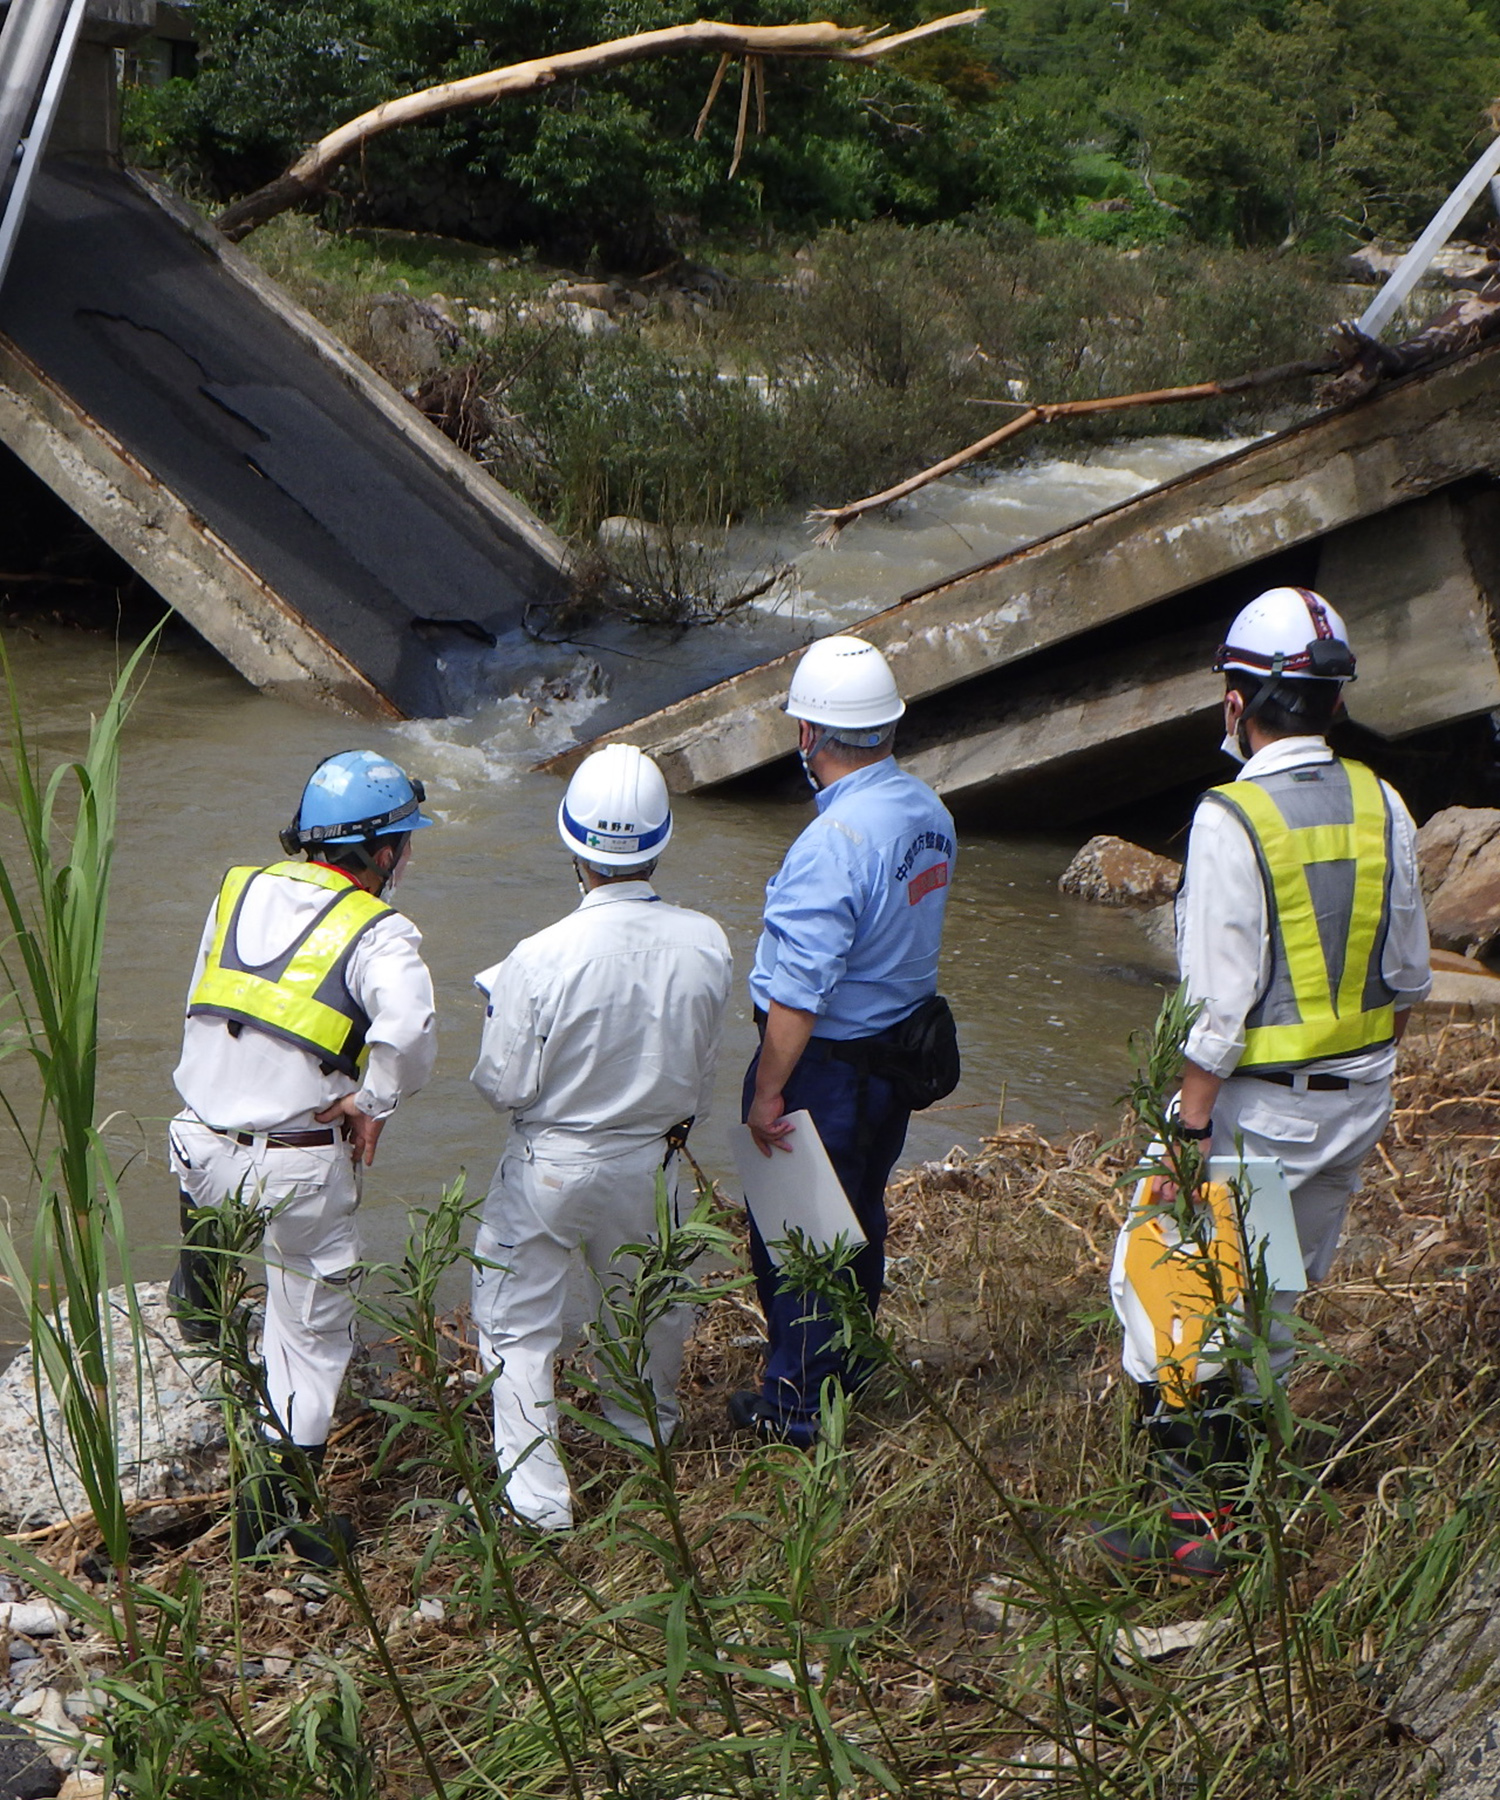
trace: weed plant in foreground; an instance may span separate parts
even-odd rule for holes
[[[566,1537],[536,1536],[506,1521],[485,1428],[489,1402],[463,1319],[439,1316],[434,1295],[472,1237],[461,1191],[415,1212],[405,1257],[370,1276],[367,1326],[389,1365],[371,1401],[349,1401],[324,1473],[295,1472],[308,1507],[352,1514],[364,1539],[358,1559],[313,1580],[293,1563],[234,1564],[220,1496],[204,1502],[201,1530],[153,1544],[123,1501],[112,1376],[96,1357],[112,1257],[128,1270],[120,1193],[96,1135],[94,1024],[124,685],[80,758],[49,786],[36,776],[15,717],[9,770],[27,861],[0,874],[12,999],[45,1099],[32,1142],[35,1237],[0,1236],[7,1277],[28,1305],[39,1368],[67,1400],[70,1443],[52,1448],[87,1471],[95,1518],[0,1544],[6,1570],[67,1607],[84,1638],[55,1643],[41,1661],[47,1680],[98,1691],[97,1756],[117,1792],[174,1800],[386,1795],[524,1800],[809,1795],[1255,1800],[1402,1793],[1407,1755],[1386,1726],[1387,1700],[1458,1575],[1490,1551],[1500,1474],[1495,1424],[1500,1281],[1488,1163],[1500,1142],[1500,1044],[1494,1022],[1450,1021],[1407,1038],[1396,1121],[1355,1211],[1342,1264],[1306,1310],[1320,1337],[1289,1397],[1296,1436],[1260,1465],[1230,1579],[1199,1589],[1113,1573],[1091,1549],[1087,1522],[1143,1504],[1113,1325],[1101,1316],[1106,1272],[1139,1131],[1053,1143],[1020,1126],[909,1174],[893,1188],[889,1295],[877,1341],[855,1309],[844,1320],[882,1367],[857,1408],[836,1401],[815,1453],[730,1439],[722,1425],[724,1395],[754,1378],[759,1324],[735,1269],[739,1221],[707,1187],[678,1219],[665,1214],[613,1302],[619,1351],[570,1365],[565,1432],[582,1522]],[[601,1380],[645,1407],[640,1344],[663,1307],[695,1306],[681,1440],[638,1445],[611,1429],[593,1403]],[[252,1208],[226,1209],[220,1243],[226,1403],[253,1475],[244,1408],[255,1399],[243,1305],[258,1225]]]

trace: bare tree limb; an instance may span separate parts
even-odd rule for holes
[[[235,242],[285,209],[320,191],[335,168],[374,137],[392,129],[451,111],[540,90],[563,78],[684,51],[717,50],[725,62],[729,57],[794,56],[823,60],[868,63],[926,37],[977,22],[986,9],[974,8],[936,19],[902,33],[886,36],[884,27],[840,27],[828,22],[771,26],[744,26],[701,20],[647,32],[462,78],[382,103],[326,134],[277,179],[228,206],[215,222]],[[720,73],[710,91],[710,105],[724,76]]]
[[[1140,393],[1087,400],[1029,405],[1014,419],[961,450],[884,491],[839,508],[815,509],[808,514],[808,522],[821,527],[814,540],[819,547],[831,546],[844,528],[866,513],[882,509],[975,460],[1035,426],[1067,418],[1155,405],[1188,402],[1227,396],[1301,377],[1328,373],[1342,366],[1342,358],[1331,356],[1268,369],[1226,379]]]

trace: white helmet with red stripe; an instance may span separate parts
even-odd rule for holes
[[[1342,681],[1355,677],[1355,658],[1345,636],[1344,622],[1332,606],[1312,589],[1284,586],[1268,590],[1249,603],[1236,617],[1213,665],[1215,671],[1237,670],[1274,679],[1312,679]]]

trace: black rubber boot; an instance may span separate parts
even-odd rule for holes
[[[233,1534],[234,1555],[242,1561],[271,1560],[285,1544],[301,1562],[323,1569],[337,1568],[340,1561],[338,1545],[347,1557],[353,1553],[358,1540],[351,1520],[344,1514],[329,1513],[320,1518],[305,1494],[297,1495],[299,1473],[304,1465],[316,1481],[326,1455],[326,1445],[301,1447],[296,1454],[279,1449],[270,1453],[271,1468],[244,1481],[236,1506]]]
[[[205,1252],[215,1239],[215,1222],[211,1214],[200,1212],[185,1192],[179,1191],[182,1244],[176,1266],[168,1284],[168,1305],[184,1339],[194,1344],[211,1344],[220,1341],[217,1317],[218,1288],[214,1256]]]
[[[1137,1568],[1160,1566],[1164,1571],[1198,1579],[1213,1579],[1225,1573],[1228,1565],[1223,1552],[1223,1539],[1233,1525],[1233,1508],[1224,1507],[1211,1514],[1170,1500],[1159,1517],[1137,1526],[1094,1527],[1093,1542],[1107,1556],[1121,1565]]]
[[[1245,1424],[1237,1407],[1238,1389],[1226,1379],[1199,1386],[1190,1407],[1171,1408],[1156,1384],[1140,1384],[1138,1426],[1150,1441],[1152,1471],[1163,1493],[1162,1511],[1144,1524],[1092,1527],[1093,1542],[1112,1560],[1131,1567],[1161,1566],[1165,1571],[1202,1579],[1226,1573],[1225,1541],[1235,1528],[1236,1509],[1245,1481],[1250,1446]]]

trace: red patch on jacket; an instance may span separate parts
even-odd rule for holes
[[[913,878],[907,885],[908,905],[915,905],[931,892],[946,887],[949,877],[949,864],[945,861],[934,865]]]

